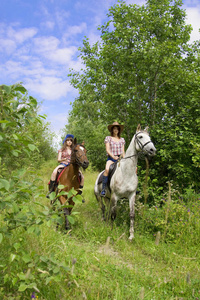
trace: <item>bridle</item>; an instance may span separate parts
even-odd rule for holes
[[[74,163],[78,165],[79,167],[83,164],[80,162],[83,155],[84,156],[85,155],[84,151],[81,152],[84,152],[80,155],[78,157],[76,152],[78,152],[78,150],[75,150],[75,147],[73,150],[75,158]],[[84,148],[84,149],[86,148],[82,145],[79,145],[79,146]],[[73,164],[73,161],[71,161],[70,164]]]
[[[150,140],[144,144],[141,143],[137,136],[141,133],[143,132],[137,132],[139,133],[135,134],[135,141],[137,141],[138,145],[142,152],[144,148],[147,144],[152,143],[152,141]]]
[[[148,144],[153,142],[151,140],[147,142],[144,144],[141,143],[137,136],[141,133],[142,133],[141,131],[135,134],[135,143],[137,142],[138,145],[141,150],[140,153],[141,155],[145,155],[146,154],[144,150],[144,147]],[[134,154],[130,156],[122,158],[120,159],[126,159],[131,158],[135,156],[138,156],[138,152],[137,154]]]

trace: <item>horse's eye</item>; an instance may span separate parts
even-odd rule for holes
[[[143,137],[144,136],[139,136],[139,139],[142,139]]]

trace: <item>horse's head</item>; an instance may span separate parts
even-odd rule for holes
[[[72,150],[71,159],[71,163],[77,164],[78,166],[83,168],[84,169],[88,168],[89,162],[86,155],[86,150],[84,146],[84,142],[81,144],[77,144],[75,143],[73,148]]]
[[[148,131],[148,127],[146,127],[143,131],[141,128],[140,124],[139,124],[136,131],[135,138],[136,145],[136,149],[138,152],[142,151],[150,156],[154,156],[156,152],[156,149],[153,143],[150,138]]]

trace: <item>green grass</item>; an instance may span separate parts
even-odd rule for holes
[[[123,300],[136,299],[157,300],[200,299],[200,257],[198,245],[193,245],[189,235],[187,244],[184,239],[184,245],[179,238],[178,242],[168,243],[161,240],[157,246],[153,233],[141,229],[141,219],[136,213],[135,239],[131,243],[128,239],[129,234],[128,209],[123,209],[123,215],[120,211],[113,225],[101,221],[101,210],[94,195],[93,189],[97,173],[87,171],[84,173],[85,179],[85,185],[83,191],[85,203],[77,204],[73,210],[79,213],[75,218],[75,222],[70,233],[66,233],[62,226],[57,231],[55,226],[47,227],[44,223],[41,227],[41,234],[37,236],[23,233],[23,238],[19,230],[14,237],[16,242],[22,237],[22,243],[29,252],[47,256],[53,255],[56,259],[66,262],[70,271],[62,271],[62,282],[51,281],[48,285],[40,286],[40,292],[34,294],[41,300],[72,299],[103,299]],[[47,191],[47,185],[51,171],[49,167],[42,170],[44,181],[44,195]],[[17,298],[11,293],[7,297],[4,293],[4,299],[30,299],[23,293]],[[49,206],[49,200],[44,196],[40,202]],[[5,256],[6,250],[6,243],[12,242],[7,240],[1,250]],[[127,202],[122,205],[128,206]]]

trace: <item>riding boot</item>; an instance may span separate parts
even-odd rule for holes
[[[108,176],[103,176],[102,187],[101,196],[105,197],[106,192],[106,188],[108,179]]]
[[[49,198],[49,195],[54,191],[55,183],[57,181],[53,180],[55,181],[50,180],[49,187],[49,191],[47,195],[46,194],[46,198]]]

